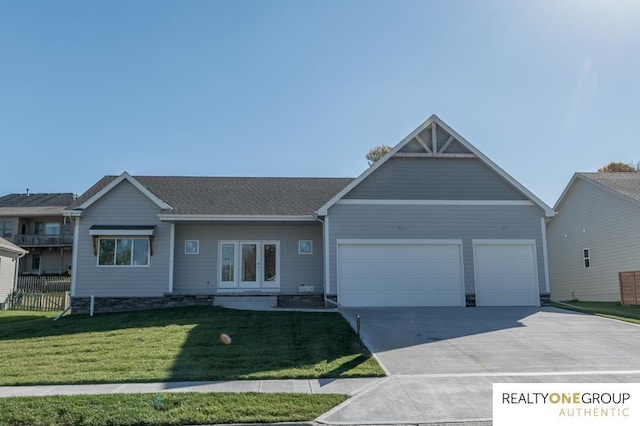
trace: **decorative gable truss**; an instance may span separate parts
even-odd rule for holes
[[[396,157],[457,158],[477,158],[532,202],[543,209],[547,218],[555,216],[555,211],[512,177],[434,114],[419,126],[378,161],[372,165],[368,169],[317,210],[317,216],[326,216],[330,207],[334,205],[353,189],[390,159]]]
[[[477,155],[462,144],[456,137],[445,130],[442,126],[438,126],[437,122],[433,121],[430,125],[418,133],[415,133],[410,140],[393,155],[395,157],[437,157],[460,158],[477,158]]]

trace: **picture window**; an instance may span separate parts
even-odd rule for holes
[[[185,254],[199,254],[199,240],[185,240]]]
[[[313,252],[313,241],[311,240],[299,240],[299,248],[298,253],[301,254],[312,254]]]
[[[100,238],[98,246],[98,266],[147,266],[149,263],[149,238]]]

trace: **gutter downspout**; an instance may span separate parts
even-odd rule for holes
[[[19,256],[15,259],[15,263],[14,278],[13,291],[17,290],[17,285],[19,270],[19,262],[21,258],[25,256],[29,252],[25,252],[18,255]]]
[[[323,295],[325,306],[332,305],[338,307],[337,303],[327,298],[327,290],[328,284],[327,280],[328,268],[328,236],[325,232],[326,228],[325,220],[321,219],[316,211],[314,214],[314,219],[322,224],[323,228],[323,249],[324,253],[323,266],[324,277],[323,290]]]

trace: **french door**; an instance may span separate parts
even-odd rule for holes
[[[219,249],[219,289],[278,289],[280,285],[279,268],[279,241],[221,241]]]

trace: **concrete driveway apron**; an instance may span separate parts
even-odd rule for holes
[[[640,326],[554,308],[508,307],[436,308],[344,308],[340,311],[355,329],[356,315],[360,316],[362,339],[388,372],[388,378],[320,417],[317,421],[335,424],[410,424],[453,422],[489,422],[492,416],[491,385],[498,382],[528,383],[538,382],[640,382]]]

